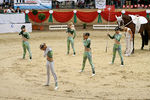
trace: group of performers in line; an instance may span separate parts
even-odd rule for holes
[[[130,28],[125,27],[122,29],[118,27],[115,28],[115,33],[112,37],[110,34],[107,34],[107,36],[114,40],[113,53],[112,62],[109,64],[114,64],[115,59],[116,55],[117,50],[118,51],[121,61],[121,66],[125,65],[124,64],[123,58],[122,56],[121,43],[120,43],[122,35],[120,32],[121,31],[125,31],[126,43],[125,57],[126,56],[130,56],[132,52],[133,48],[133,39],[132,30],[131,32]],[[51,48],[49,47],[44,43],[43,42],[40,46],[40,49],[44,51],[44,57],[48,58],[47,59],[46,67],[47,69],[47,81],[45,86],[49,86],[50,82],[50,70],[54,78],[55,82],[55,90],[59,89],[58,88],[58,85],[56,73],[55,73],[54,69],[53,52]],[[82,66],[81,70],[78,72],[83,72],[85,67],[86,60],[88,59],[91,66],[92,72],[92,76],[96,75],[95,74],[95,70],[94,65],[92,61],[91,44],[90,33],[86,32],[88,33],[83,33],[83,40],[84,50]],[[76,36],[76,31],[74,26],[72,22],[68,24],[68,27],[66,33],[68,33],[67,42],[67,56],[70,52],[70,42],[73,50],[73,56],[77,55],[76,54],[74,46],[74,40]],[[29,44],[28,39],[30,39],[30,36],[28,32],[26,32],[26,29],[24,25],[21,28],[22,31],[18,34],[21,35],[22,35],[22,45],[24,53],[23,54],[23,59],[25,59],[26,51],[26,49],[29,53],[30,60],[32,59],[32,55]]]

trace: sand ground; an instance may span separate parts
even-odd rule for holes
[[[77,55],[74,58],[72,55],[72,48],[70,55],[66,55],[66,35],[65,31],[56,32],[56,31],[48,32],[32,32],[31,37],[30,44],[33,57],[33,61],[29,61],[28,52],[25,60],[21,59],[22,57],[22,46],[21,37],[16,33],[12,34],[0,34],[0,100],[91,100],[114,99],[150,99],[150,52],[147,45],[144,51],[140,50],[141,44],[141,39],[139,34],[136,35],[135,44],[135,54],[129,57],[124,57],[125,66],[123,67],[120,66],[120,59],[118,53],[114,65],[107,64],[111,61],[112,55],[113,40],[108,39],[105,31],[89,31],[91,34],[92,46],[91,44],[92,50],[93,62],[95,66],[96,76],[91,77],[91,68],[87,60],[85,70],[82,74],[77,72],[81,69],[83,53],[82,33],[86,31],[77,31],[77,37],[75,40],[75,47]],[[46,60],[43,56],[43,52],[39,48],[39,44],[44,42],[52,48],[54,53],[55,69],[58,77],[59,87],[57,91],[54,90],[54,80],[51,74],[51,86],[47,87],[43,86],[46,81]],[[122,50],[124,53],[125,47],[125,41],[123,35],[122,42]],[[108,53],[105,52],[106,44],[107,39],[108,40]]]

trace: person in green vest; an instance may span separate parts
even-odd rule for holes
[[[121,61],[121,66],[125,65],[124,64],[123,57],[122,56],[121,45],[120,41],[122,36],[120,33],[120,29],[121,30],[118,26],[115,28],[115,32],[116,32],[112,37],[110,34],[106,34],[112,39],[114,39],[114,43],[115,41],[113,48],[113,55],[112,62],[109,64],[114,64],[114,62],[116,55],[117,50],[118,51]]]
[[[73,50],[73,56],[77,55],[76,54],[74,46],[74,40],[76,36],[76,31],[74,26],[72,22],[68,24],[68,27],[66,33],[68,33],[67,42],[67,54],[69,54],[70,50],[70,42]]]
[[[29,53],[29,57],[31,61],[32,57],[32,54],[30,48],[29,42],[28,41],[30,38],[30,34],[27,32],[26,31],[25,25],[24,24],[21,28],[22,31],[18,34],[22,36],[22,41],[23,53],[24,51],[23,55],[23,59],[25,59],[26,51],[26,49]]]

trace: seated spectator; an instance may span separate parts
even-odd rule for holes
[[[16,8],[15,13],[21,13],[22,12],[18,6],[17,9]]]
[[[4,5],[3,4],[3,1],[1,0],[0,1],[0,6]]]
[[[7,9],[7,13],[15,13],[15,11],[11,6],[9,7],[11,8]]]
[[[2,7],[0,7],[0,13],[4,13],[4,9],[3,11]]]
[[[4,3],[4,7],[6,8],[10,7],[9,6],[10,1],[9,0],[5,0]]]

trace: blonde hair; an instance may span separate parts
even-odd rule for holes
[[[73,22],[71,22],[67,24],[69,25],[67,26],[72,26],[72,29],[76,30],[75,29]]]

